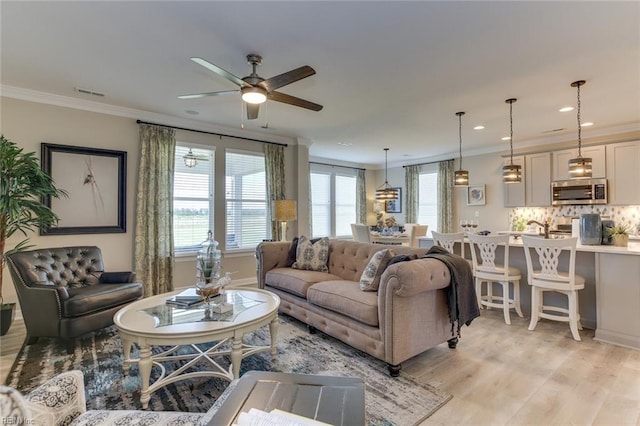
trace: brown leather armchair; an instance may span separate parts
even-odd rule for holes
[[[61,337],[67,341],[67,353],[73,353],[75,345],[75,338],[84,334],[113,324],[113,315],[123,306],[142,297],[143,293],[142,283],[135,282],[135,272],[104,272],[101,250],[94,246],[48,248],[9,254],[6,259],[16,289],[27,331],[27,344],[35,343],[39,337]]]

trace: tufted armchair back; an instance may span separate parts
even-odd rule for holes
[[[94,246],[81,246],[75,247],[49,248],[18,253],[11,255],[12,263],[21,278],[23,284],[29,287],[44,285],[72,288],[98,284],[104,269],[101,250]]]

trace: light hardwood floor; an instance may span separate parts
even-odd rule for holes
[[[512,326],[505,325],[500,310],[484,311],[469,327],[463,327],[458,349],[451,350],[443,344],[403,364],[403,371],[415,377],[420,381],[450,392],[454,397],[422,424],[425,425],[640,425],[640,352],[594,341],[593,330],[581,330],[582,342],[572,340],[568,325],[542,320],[533,332],[527,331],[528,319],[512,316]],[[0,338],[1,375],[3,383],[24,338],[25,330],[22,321],[17,320],[7,335]]]

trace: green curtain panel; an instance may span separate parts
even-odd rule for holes
[[[366,191],[365,170],[359,169],[358,168],[356,176],[356,192],[357,190],[356,209],[357,223],[366,223]]]
[[[143,283],[145,296],[160,294],[173,290],[173,271],[174,267],[173,246],[173,190],[175,147],[175,129],[141,123],[139,128],[140,150],[140,159],[136,200],[135,257],[135,268],[138,279]]]
[[[266,143],[264,147],[267,191],[269,218],[274,218],[273,205],[273,201],[278,200],[285,199],[285,181],[284,146],[280,145]],[[279,224],[272,220],[271,223],[271,232],[272,238],[279,241],[281,238],[281,232]]]
[[[438,180],[437,184],[438,188],[438,232],[445,233],[453,232],[453,218],[454,170],[454,159],[438,162]]]
[[[405,223],[417,223],[418,214],[419,192],[419,176],[420,166],[414,165],[405,166],[405,185],[406,189],[405,192],[406,196],[405,209]]]

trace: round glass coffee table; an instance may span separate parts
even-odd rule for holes
[[[181,290],[150,297],[134,302],[118,311],[113,319],[121,337],[124,355],[124,369],[127,373],[132,362],[138,364],[141,378],[141,407],[146,410],[152,392],[172,382],[195,377],[218,377],[230,381],[238,377],[242,359],[255,353],[269,350],[275,357],[278,326],[278,309],[280,302],[279,296],[267,291],[256,289],[225,289],[222,294],[213,299],[211,306],[207,306],[203,303],[188,307],[166,304],[167,299],[178,294]],[[270,346],[253,346],[243,343],[243,335],[268,324],[270,333]],[[188,359],[185,364],[169,373],[161,363]],[[231,354],[231,363],[228,368],[222,366],[213,358]],[[151,369],[154,364],[161,369],[160,377],[150,384]],[[215,307],[224,301],[233,307],[231,311],[221,312]],[[139,359],[131,358],[131,349],[134,342],[139,348]],[[151,346],[167,346],[162,353],[152,354]],[[215,342],[209,349],[202,349],[196,344]],[[203,364],[211,369],[204,369]],[[192,369],[197,364],[198,369]]]

